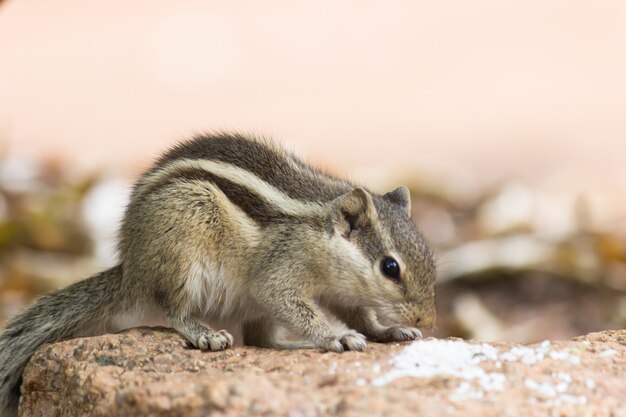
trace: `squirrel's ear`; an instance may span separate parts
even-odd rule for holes
[[[355,188],[355,189],[335,199],[332,203],[332,216],[335,228],[339,233],[347,237],[352,230],[358,229],[363,227],[370,223],[375,218],[376,214],[371,195],[364,188]]]
[[[391,202],[404,208],[405,212],[410,215],[411,213],[411,204],[410,193],[408,188],[404,186],[400,186],[394,190],[387,193],[383,195],[383,199],[384,198]]]

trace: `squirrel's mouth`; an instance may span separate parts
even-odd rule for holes
[[[425,311],[421,308],[412,304],[396,304],[398,305],[386,306],[379,306],[375,307],[379,321],[385,325],[400,324],[425,330],[432,330],[435,326],[436,318],[434,310]]]
[[[384,325],[393,325],[400,324],[408,326],[415,327],[415,321],[412,321],[407,315],[403,314],[402,310],[397,306],[391,306],[385,305],[383,306],[378,306],[374,307],[378,317],[379,322]]]
[[[420,321],[416,327],[417,327],[423,330],[432,330],[435,328],[436,324],[436,317],[434,313],[430,315],[420,319]]]

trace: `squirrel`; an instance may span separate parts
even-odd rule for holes
[[[406,341],[422,337],[419,328],[432,328],[435,319],[434,300],[435,263],[433,255],[411,219],[410,196],[406,186],[380,195],[312,167],[271,141],[234,133],[204,134],[170,148],[135,184],[120,229],[118,265],[38,299],[29,309],[10,320],[0,338],[0,416],[16,415],[22,372],[29,359],[41,345],[71,338],[110,332],[117,317],[155,309],[198,350],[219,351],[233,346],[233,337],[225,330],[215,330],[204,322],[208,320],[240,323],[244,344],[272,348],[282,347],[274,334],[280,325],[306,338],[309,344],[332,352],[366,349],[366,339],[379,342]],[[344,324],[331,324],[327,316],[328,311]],[[378,314],[389,320],[392,325],[380,324]]]

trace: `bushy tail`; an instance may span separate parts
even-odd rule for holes
[[[24,312],[11,320],[0,337],[0,417],[12,417],[16,416],[23,370],[28,361],[35,351],[44,344],[70,338],[101,329],[105,329],[108,321],[123,308],[125,296],[121,291],[122,273],[122,266],[118,265],[68,287],[56,291],[39,299],[36,303]]]

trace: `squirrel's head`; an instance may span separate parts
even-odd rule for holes
[[[378,197],[361,188],[357,188],[335,199],[331,206],[331,216],[334,229],[333,238],[335,259],[333,267],[338,276],[333,281],[344,294],[338,294],[345,302],[373,307],[385,316],[398,322],[422,328],[432,328],[435,320],[434,289],[436,271],[432,252],[419,233],[410,216],[410,195],[407,187],[401,187]]]

